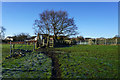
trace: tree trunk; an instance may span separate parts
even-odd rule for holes
[[[47,40],[47,46],[45,47],[49,47],[49,35],[48,33]]]
[[[56,47],[57,43],[56,44],[57,39],[57,35],[55,33],[54,38],[54,47]]]

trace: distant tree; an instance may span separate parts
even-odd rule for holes
[[[2,39],[2,41],[5,37],[5,33],[6,29],[2,26],[0,28],[0,39]]]
[[[72,43],[73,45],[77,43],[77,40],[74,38],[72,38]]]
[[[102,39],[106,39],[104,37],[100,37]]]
[[[112,38],[120,38],[120,35],[116,35]]]
[[[62,10],[58,11],[51,10],[49,11],[47,10],[45,11],[39,15],[40,17],[40,19],[36,20],[35,21],[34,25],[35,33],[47,34],[52,35],[50,34],[54,35],[54,41],[58,40],[57,39],[57,36],[60,35],[69,36],[77,34],[76,29],[77,31],[77,28],[74,22],[74,18],[70,18],[68,17],[68,13],[65,11],[60,11]]]
[[[80,40],[84,40],[84,37],[82,36],[77,36],[77,39]]]
[[[15,34],[13,37],[14,41],[23,41],[29,37],[31,36],[27,33],[21,33],[19,34]]]

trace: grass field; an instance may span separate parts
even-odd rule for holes
[[[10,55],[10,45],[6,44],[2,45],[2,61],[3,59],[2,64],[3,78],[50,78],[51,76],[51,59],[44,55],[40,53],[35,51],[31,52],[25,53],[26,55],[24,57],[20,56],[17,58],[13,58],[5,59],[6,56]],[[31,50],[33,49],[33,45],[29,45],[25,46],[24,44],[21,48],[19,47],[22,45],[14,45],[16,46],[15,49],[19,49],[18,48],[20,49]]]
[[[2,47],[2,57],[4,58],[9,55],[10,55],[10,44],[3,44]],[[27,45],[19,44],[15,44],[14,49],[20,49],[29,50],[33,50],[34,45]]]
[[[65,53],[58,56],[57,57],[59,60],[60,68],[62,72],[62,78],[118,78],[118,46],[114,45],[76,45],[71,47],[57,48],[55,49],[59,49],[62,53],[63,52]],[[6,78],[50,78],[51,76],[51,59],[44,55],[36,51],[30,53],[26,53],[26,56],[22,57],[21,55],[20,57],[15,59],[16,58],[4,59],[4,58],[9,55],[10,50],[10,46],[5,44],[2,47],[2,53],[3,61],[2,65],[3,69],[3,77]],[[27,46],[26,48],[30,49],[30,46]],[[20,47],[23,49],[25,49],[25,45],[24,47]],[[16,46],[19,47],[19,46],[20,45]],[[31,49],[32,51],[32,46]]]
[[[63,48],[59,48],[59,49],[68,53],[69,54],[66,54],[59,56],[60,64],[61,62],[62,76],[64,78],[118,78],[118,46],[110,45],[105,45],[107,46],[103,45],[75,45],[75,46]]]

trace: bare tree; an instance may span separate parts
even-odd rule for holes
[[[23,41],[29,37],[30,37],[29,33],[21,33],[19,34],[14,34],[13,38],[15,42],[16,41]]]
[[[47,10],[45,11],[39,15],[40,17],[40,19],[35,20],[34,26],[35,32],[35,33],[46,34],[50,35],[54,35],[54,41],[56,41],[57,37],[58,36],[60,35],[69,36],[77,34],[76,29],[77,31],[77,28],[74,22],[74,18],[70,18],[68,17],[68,13],[65,11],[60,11],[62,10],[58,11],[50,10],[51,11]]]
[[[5,35],[5,33],[6,29],[2,26],[0,28],[0,39],[4,39]]]

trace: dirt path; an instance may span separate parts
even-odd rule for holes
[[[61,73],[59,61],[56,57],[56,54],[55,56],[56,53],[52,53],[52,55],[50,56],[52,60],[52,74],[51,79],[56,78],[61,78]],[[50,54],[51,54],[51,53],[50,52]]]
[[[42,51],[42,53],[43,53],[47,56],[51,58],[52,62],[52,71],[51,80],[54,80],[54,78],[58,78],[61,79],[61,71],[59,61],[59,60],[56,56],[60,53],[55,53],[55,51],[53,50],[49,51],[51,50],[45,50],[47,49],[43,50],[44,49],[40,50],[36,50],[38,51]]]

